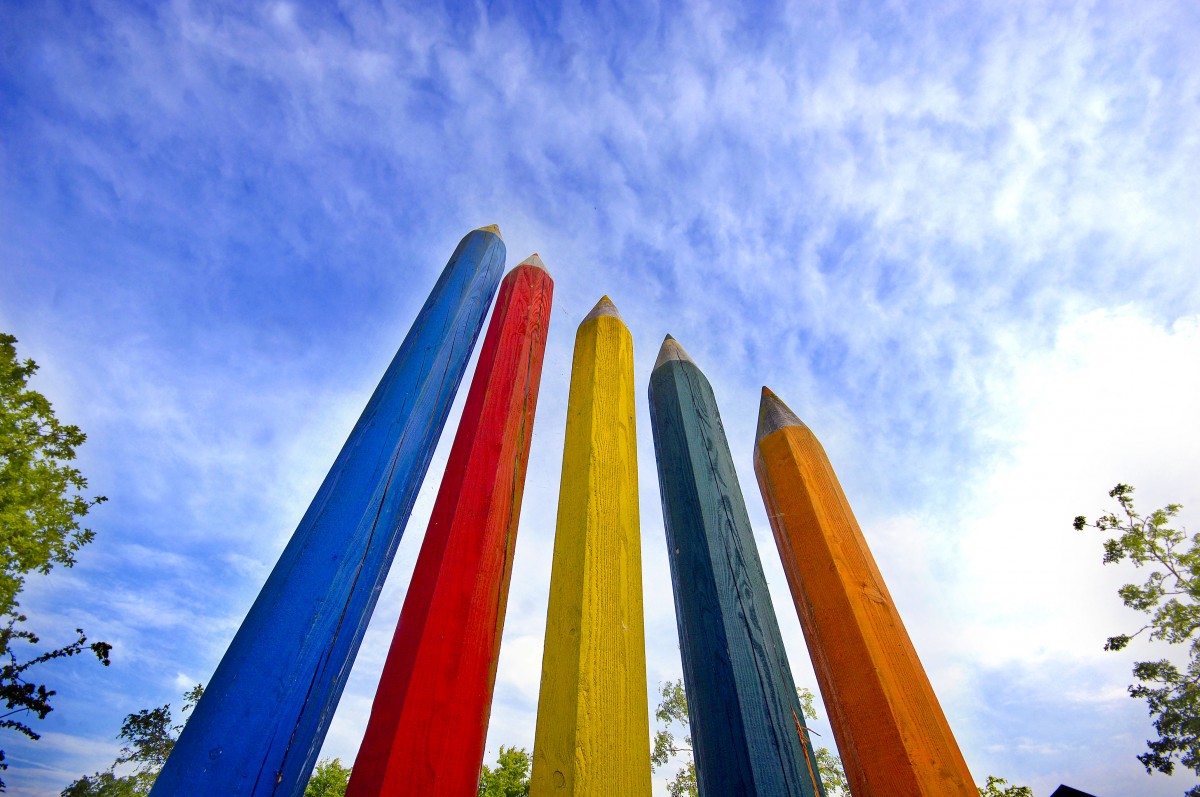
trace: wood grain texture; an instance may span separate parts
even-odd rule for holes
[[[598,797],[637,797],[650,795],[649,729],[642,596],[632,341],[628,330],[616,314],[601,313],[581,324],[577,333],[573,360],[530,793],[532,797],[591,796]]]
[[[857,797],[976,797],[977,791],[961,753],[824,449],[809,428],[800,423],[760,434],[753,459],[756,473],[852,793]],[[764,388],[762,419],[778,399]],[[776,417],[791,413],[785,407]]]
[[[522,264],[508,273],[501,286],[444,475],[371,710],[370,719],[353,768],[346,797],[421,794],[472,795],[476,792],[484,749],[543,358],[551,310],[553,282],[544,269]]]
[[[155,797],[174,795],[299,795],[304,789],[448,413],[501,274],[506,250],[500,237],[491,231],[474,231],[463,237],[230,645],[152,789]]]
[[[652,374],[648,392],[697,774],[701,795],[757,795],[761,797],[813,797],[824,794],[802,712],[731,455],[711,385],[693,361],[662,358]]]

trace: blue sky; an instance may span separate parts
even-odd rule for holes
[[[23,605],[42,629],[82,627],[116,646],[108,670],[77,659],[45,668],[59,694],[37,744],[6,738],[11,794],[47,795],[112,761],[124,714],[171,700],[211,672],[459,237],[480,224],[501,225],[512,265],[537,250],[556,279],[556,296],[488,748],[532,742],[573,329],[602,294],[610,294],[633,332],[639,383],[645,383],[664,333],[676,336],[714,383],[796,676],[816,687],[750,466],[758,389],[769,384],[823,439],[977,779],[996,773],[1047,794],[1062,781],[1101,794],[1179,795],[1193,780],[1145,775],[1135,758],[1152,732],[1143,707],[1123,692],[1138,651],[1103,653],[1103,638],[1136,624],[1114,593],[1132,575],[1100,568],[1100,542],[1071,531],[1074,514],[1097,514],[1116,481],[1135,483],[1146,508],[1171,501],[1199,507],[1200,422],[1192,404],[1200,388],[1200,54],[1200,7],[1188,2],[778,3],[743,11],[710,4],[569,4],[550,12],[515,5],[7,3],[0,3],[0,324],[42,368],[35,384],[90,435],[80,459],[94,489],[111,499],[93,515],[97,538],[74,569],[31,581]],[[414,513],[324,751],[352,760],[449,446],[446,435]],[[650,686],[680,673],[647,407],[639,393],[639,445]]]

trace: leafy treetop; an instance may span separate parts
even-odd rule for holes
[[[1006,779],[989,775],[985,786],[978,787],[980,797],[1034,797],[1032,790],[1028,787],[1023,786],[1009,785]]]
[[[1104,648],[1111,651],[1120,651],[1141,635],[1173,645],[1186,645],[1187,664],[1182,667],[1167,659],[1134,662],[1133,674],[1139,682],[1128,687],[1131,697],[1145,699],[1159,739],[1147,742],[1148,751],[1138,756],[1147,772],[1173,773],[1176,761],[1193,772],[1200,775],[1200,634],[1200,534],[1190,535],[1171,527],[1182,506],[1173,503],[1145,515],[1137,513],[1132,496],[1135,488],[1120,483],[1108,493],[1119,506],[1090,524],[1085,516],[1076,516],[1073,526],[1079,532],[1089,527],[1113,535],[1104,541],[1104,565],[1128,561],[1148,574],[1142,583],[1127,583],[1117,591],[1126,606],[1146,616],[1146,621],[1137,631],[1108,637]],[[1200,797],[1200,785],[1187,790],[1188,797]]]
[[[0,332],[0,613],[11,613],[28,572],[48,573],[54,565],[73,566],[76,552],[93,538],[92,530],[80,528],[80,520],[94,506],[106,500],[102,495],[89,499],[80,494],[88,485],[79,470],[67,464],[75,458],[75,450],[87,437],[77,426],[62,424],[55,416],[49,400],[26,384],[38,367],[32,359],[17,360],[14,337]]]
[[[319,760],[306,786],[303,797],[345,797],[352,769],[342,765],[340,758]]]
[[[528,797],[531,763],[530,756],[524,748],[501,746],[495,770],[486,765],[481,768],[477,797]]]

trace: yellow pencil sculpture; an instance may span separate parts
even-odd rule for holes
[[[754,457],[754,467],[852,794],[856,797],[974,797],[978,794],[962,755],[824,449],[809,428],[770,391],[764,387]]]
[[[605,295],[578,328],[572,366],[562,473],[530,791],[531,797],[593,796],[649,797],[651,790],[636,449],[632,338],[611,301]]]

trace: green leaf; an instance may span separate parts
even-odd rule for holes
[[[523,748],[501,746],[495,770],[485,765],[481,768],[478,790],[478,797],[528,797],[531,759],[527,751]]]
[[[1094,528],[1116,534],[1104,542],[1104,564],[1118,563],[1127,559],[1146,574],[1142,582],[1122,585],[1117,592],[1125,606],[1147,618],[1145,626],[1135,633],[1110,636],[1104,646],[1105,650],[1122,651],[1144,630],[1149,638],[1173,644],[1188,644],[1188,661],[1183,671],[1168,659],[1136,662],[1133,667],[1134,682],[1128,690],[1132,698],[1145,701],[1158,739],[1147,741],[1148,751],[1137,757],[1146,770],[1171,774],[1178,764],[1200,775],[1200,659],[1200,536],[1189,535],[1171,526],[1183,506],[1171,503],[1144,516],[1136,512],[1131,485],[1119,484],[1108,494],[1117,500],[1120,511],[1103,515]],[[1075,529],[1086,527],[1085,516],[1076,517]],[[999,791],[986,792],[981,788],[981,794],[1007,794]]]

